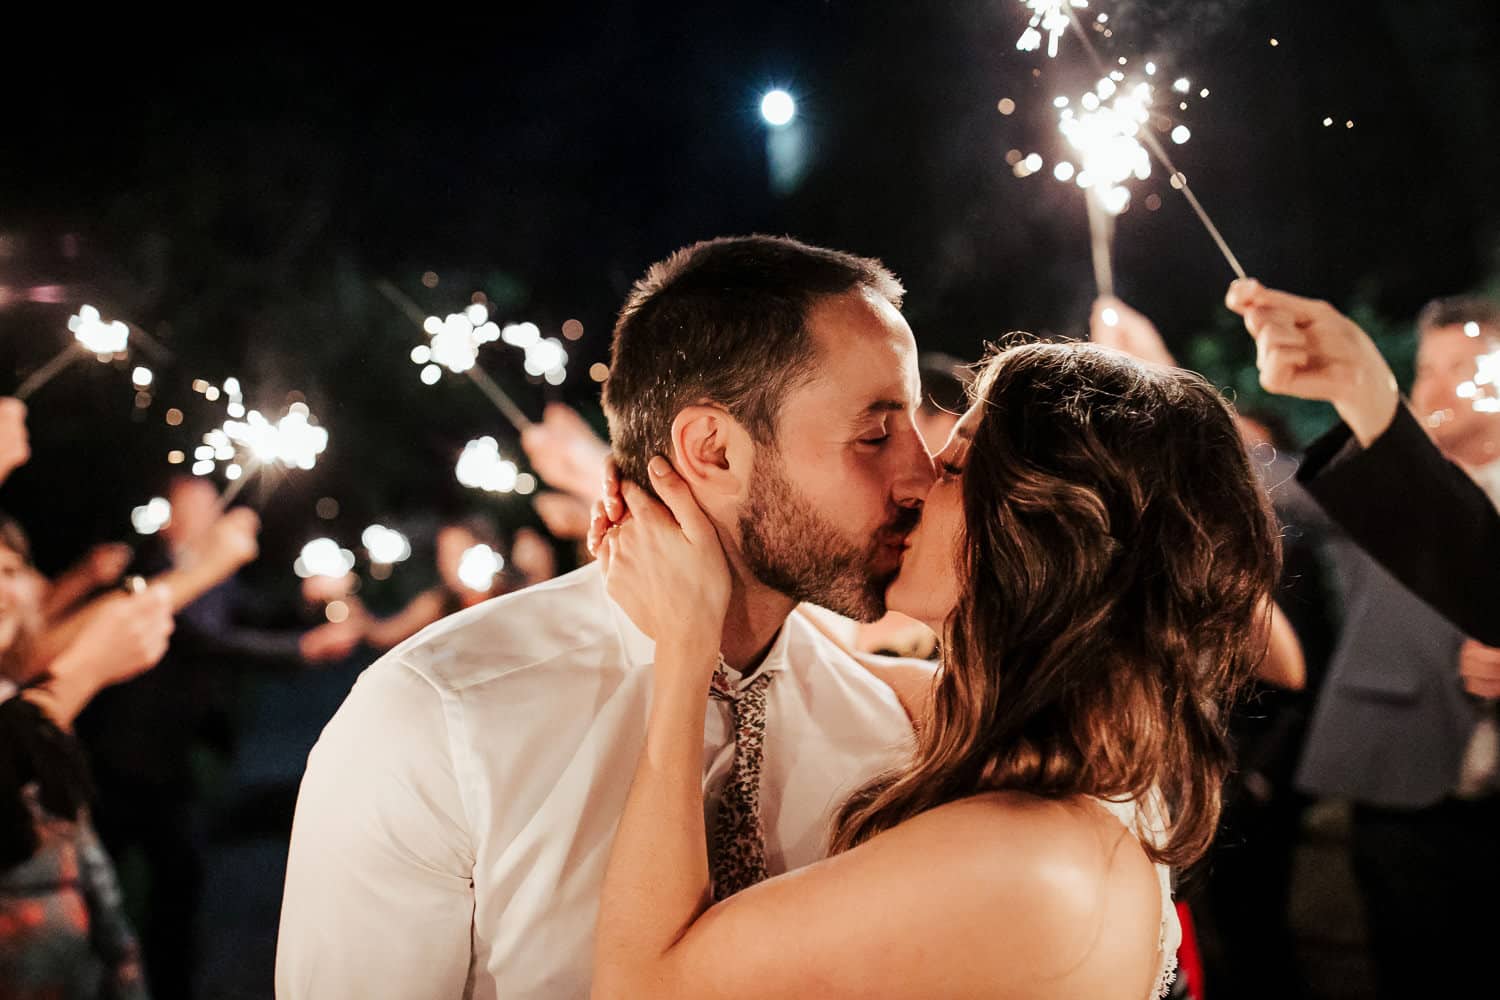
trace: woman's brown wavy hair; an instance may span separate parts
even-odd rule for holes
[[[1158,789],[1169,820],[1163,838],[1142,840],[1153,861],[1184,867],[1202,857],[1214,835],[1231,754],[1225,726],[1231,701],[1263,657],[1270,596],[1281,561],[1278,530],[1238,434],[1230,405],[1204,378],[1184,370],[1139,364],[1120,353],[1083,344],[1026,343],[989,358],[972,392],[981,411],[961,474],[965,526],[954,568],[964,585],[943,637],[943,664],[912,763],[875,780],[850,798],[835,821],[831,847],[840,852],[933,807],[987,790],[1014,790],[1054,800],[1080,795],[1146,801]]]

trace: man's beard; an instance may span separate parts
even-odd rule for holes
[[[862,546],[851,541],[840,530],[811,507],[782,473],[779,460],[761,450],[756,456],[748,503],[740,518],[740,535],[748,568],[759,582],[800,602],[809,602],[862,622],[873,622],[886,613],[885,592],[898,571],[879,572],[873,568],[882,545],[881,535],[910,532],[919,516],[916,510],[903,508],[893,524],[882,526],[881,533]]]

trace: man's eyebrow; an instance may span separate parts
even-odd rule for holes
[[[895,399],[881,399],[870,404],[864,412],[868,414],[891,412],[904,412],[910,407],[906,401]]]

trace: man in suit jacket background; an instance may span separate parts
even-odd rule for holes
[[[1472,989],[1489,976],[1486,924],[1461,915],[1483,910],[1500,892],[1500,862],[1492,847],[1500,837],[1500,790],[1494,702],[1482,676],[1497,658],[1424,599],[1485,587],[1458,568],[1474,538],[1473,525],[1494,517],[1500,494],[1500,415],[1475,409],[1462,385],[1472,378],[1489,334],[1500,336],[1500,309],[1482,300],[1439,300],[1423,311],[1411,413],[1402,407],[1389,369],[1359,328],[1323,304],[1241,284],[1230,297],[1257,338],[1266,388],[1334,401],[1348,428],[1316,444],[1301,474],[1315,498],[1351,531],[1332,545],[1347,607],[1343,635],[1314,716],[1297,778],[1305,791],[1353,801],[1352,848],[1381,996],[1444,995],[1444,986]],[[1474,492],[1483,499],[1475,518],[1455,522],[1460,530],[1429,556],[1424,580],[1452,578],[1418,596],[1360,547],[1374,534],[1380,554],[1431,544],[1430,523],[1465,514],[1425,508],[1426,501],[1473,506]],[[1403,463],[1403,454],[1426,454],[1411,435],[1424,427],[1448,461]],[[1469,483],[1443,494],[1450,470],[1462,470]],[[1441,474],[1412,479],[1423,467]],[[1361,486],[1364,508],[1352,506]]]

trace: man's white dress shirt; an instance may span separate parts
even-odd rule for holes
[[[599,569],[590,567],[446,618],[389,652],[363,674],[310,755],[296,811],[279,934],[276,985],[280,1000],[587,997],[590,982],[593,933],[604,868],[644,736],[652,684],[653,645],[607,597]],[[830,816],[848,793],[910,752],[909,720],[892,692],[795,613],[785,624],[761,668],[778,673],[769,686],[761,800],[770,872],[777,874],[823,858]],[[728,705],[713,699],[705,721],[703,758],[709,822],[734,757]]]

